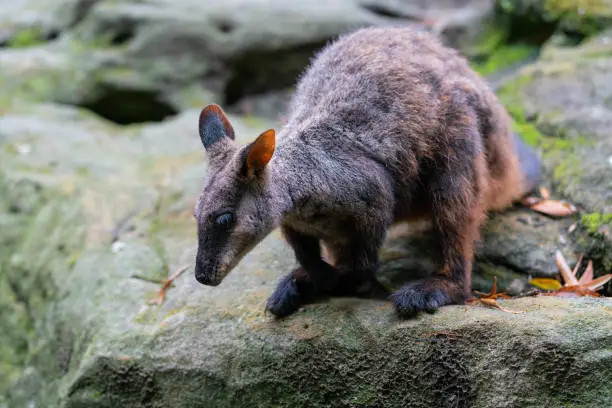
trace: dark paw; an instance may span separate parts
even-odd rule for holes
[[[280,282],[277,287],[268,300],[266,306],[266,311],[268,311],[277,317],[285,317],[297,311],[302,304],[302,298],[299,291],[296,280],[292,274],[283,278]]]
[[[396,292],[392,294],[390,298],[398,314],[402,317],[412,317],[421,312],[433,313],[443,306],[448,304],[455,303],[445,284],[429,280],[424,280],[411,283],[406,285]]]

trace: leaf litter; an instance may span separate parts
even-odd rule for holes
[[[468,303],[480,303],[488,307],[495,308],[505,312],[516,314],[521,314],[526,312],[524,311],[518,311],[507,309],[498,304],[497,301],[498,298],[508,299],[512,298],[507,293],[503,292],[497,292],[497,279],[494,275],[493,280],[493,285],[490,293],[485,293],[477,291],[474,291],[474,294],[478,296],[468,299]]]
[[[555,254],[556,263],[564,283],[554,278],[532,278],[529,283],[539,289],[516,296],[509,296],[506,292],[497,292],[497,280],[495,276],[493,278],[493,285],[490,293],[485,293],[474,290],[475,296],[466,301],[471,304],[479,303],[488,307],[495,308],[505,312],[516,314],[526,313],[521,310],[511,310],[503,307],[497,303],[497,298],[510,299],[534,295],[539,296],[580,297],[590,296],[591,297],[599,297],[598,290],[602,289],[605,284],[612,280],[612,274],[607,274],[594,279],[595,273],[592,260],[588,260],[587,264],[579,279],[578,273],[583,262],[584,256],[580,256],[573,270],[569,266],[565,258],[558,249]]]
[[[539,189],[540,197],[532,195],[524,198],[521,202],[522,205],[542,214],[557,217],[565,217],[573,214],[577,212],[577,208],[571,203],[564,201],[551,199],[550,192],[545,188],[543,187]]]
[[[608,282],[612,279],[612,274],[607,274],[594,279],[595,274],[592,260],[588,260],[587,264],[580,278],[576,277],[583,262],[583,255],[580,256],[573,270],[569,266],[565,258],[558,249],[555,254],[556,264],[564,283],[563,284],[559,281],[551,278],[538,278],[532,279],[528,282],[539,289],[549,290],[542,295],[553,296],[586,296],[599,297],[598,291]]]

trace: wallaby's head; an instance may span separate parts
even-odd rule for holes
[[[275,130],[267,130],[247,146],[239,146],[235,140],[233,127],[220,107],[214,104],[206,106],[201,112],[199,122],[199,133],[208,158],[208,168],[202,191],[194,211],[198,229],[198,249],[196,258],[195,275],[198,282],[212,286],[218,285],[246,254],[271,232],[276,223],[273,208],[273,199],[270,193],[268,164],[273,155],[275,147]]]

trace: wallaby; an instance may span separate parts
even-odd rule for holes
[[[209,162],[204,187],[195,208],[199,239],[194,277],[202,284],[217,286],[238,262],[276,227],[280,227],[301,266],[283,278],[267,302],[266,309],[278,317],[289,315],[305,304],[324,296],[357,295],[377,288],[376,274],[379,263],[379,250],[390,225],[428,217],[432,222],[440,250],[439,269],[434,276],[410,282],[389,296],[399,316],[410,317],[420,311],[433,312],[443,305],[463,303],[470,294],[473,248],[488,210],[502,210],[534,189],[540,181],[540,162],[537,154],[512,133],[509,116],[485,81],[469,67],[466,59],[428,33],[406,28],[363,28],[340,37],[320,50],[299,80],[288,110],[287,121],[278,135],[270,128],[245,147],[236,145],[233,128],[218,104],[204,107],[199,118],[199,131]],[[326,262],[321,256],[321,243],[334,261]]]

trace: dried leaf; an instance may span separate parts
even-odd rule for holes
[[[587,284],[587,283],[592,281],[594,276],[593,265],[591,260],[590,259],[585,270],[580,279],[578,280],[578,284],[582,285]],[[574,271],[574,275],[576,275],[577,270],[577,266]]]
[[[580,265],[582,264],[583,256],[582,254],[581,254],[572,272],[572,273],[576,278]]]
[[[599,289],[605,285],[606,283],[612,279],[612,274],[609,274],[602,276],[582,285],[590,290],[595,291]]]
[[[578,281],[567,264],[565,259],[558,249],[555,254],[557,266],[564,280],[566,286],[570,286],[577,285]]]
[[[542,200],[534,204],[530,205],[530,208],[535,211],[548,215],[552,216],[561,217],[567,216],[573,214],[577,211],[576,207],[569,203],[560,201],[552,200]]]
[[[532,196],[529,196],[525,197],[520,201],[522,205],[529,207],[530,207],[542,201],[543,200],[539,197]]]
[[[502,311],[510,313],[517,314],[525,313],[525,311],[516,311],[507,309],[501,306],[497,303],[495,299],[483,298],[481,298],[480,301],[483,304],[490,307],[496,308]]]
[[[544,187],[540,187],[539,192],[540,192],[540,196],[544,199],[547,200],[550,198],[550,193],[548,189]]]
[[[570,234],[574,232],[576,230],[578,223],[576,222],[577,223],[573,223],[568,229],[568,233]]]
[[[599,297],[600,295],[596,292],[608,282],[612,279],[612,273],[593,279],[594,273],[592,261],[590,259],[580,280],[576,280],[576,274],[583,257],[581,256],[576,266],[572,272],[562,254],[556,250],[556,259],[557,265],[565,281],[565,285],[548,295],[561,296],[590,296]]]
[[[472,298],[467,301],[471,303],[475,302],[479,302],[487,306],[496,308],[503,311],[516,314],[524,313],[524,311],[514,311],[506,309],[499,305],[496,301],[497,298],[510,298],[506,293],[497,293],[497,280],[495,275],[491,292],[487,294],[480,292],[474,290],[474,293],[481,296],[480,298]]]
[[[550,278],[535,278],[530,280],[529,281],[530,284],[544,290],[556,290],[561,289],[562,285],[558,280]]]
[[[586,296],[599,297],[598,293],[589,289],[589,288],[583,285],[572,285],[574,286],[563,287],[557,291],[552,293],[552,294],[556,296],[569,297],[573,297],[577,296],[581,297]]]

